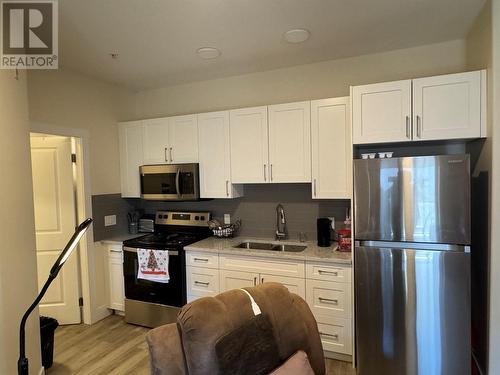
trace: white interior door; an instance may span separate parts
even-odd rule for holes
[[[32,168],[37,256],[38,284],[40,290],[47,279],[51,267],[74,232],[75,226],[75,208],[71,153],[71,139],[64,137],[40,137],[32,136],[31,141]],[[75,251],[69,258],[48,290],[40,305],[40,314],[56,318],[60,324],[75,324],[81,322],[81,317],[79,303],[78,277],[79,278],[77,251]]]

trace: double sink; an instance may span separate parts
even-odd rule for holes
[[[257,250],[277,251],[292,252],[301,252],[305,250],[307,246],[284,244],[263,243],[261,242],[243,242],[233,247],[237,248]]]

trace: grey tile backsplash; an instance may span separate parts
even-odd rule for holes
[[[218,199],[195,202],[162,202],[146,201],[138,199],[121,199],[118,194],[93,196],[94,228],[94,240],[100,240],[107,236],[124,233],[127,231],[127,223],[126,214],[128,210],[135,209],[141,210],[145,213],[153,213],[157,210],[190,211],[211,211],[212,216],[222,221],[223,215],[227,213],[231,215],[232,220],[239,218],[243,221],[239,235],[246,236],[273,237],[276,227],[276,205],[281,202],[285,209],[290,239],[298,239],[299,232],[304,232],[309,239],[316,239],[316,218],[321,217],[335,217],[337,227],[342,224],[346,213],[346,209],[350,207],[350,200],[312,200],[311,195],[311,184],[262,184],[258,185],[246,185],[244,189],[244,197],[235,199]],[[116,210],[117,218],[117,227],[113,230],[108,229],[114,227],[104,227],[104,215],[113,214],[112,210]]]

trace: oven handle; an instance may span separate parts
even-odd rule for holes
[[[130,252],[137,253],[137,248],[128,247],[124,246],[123,249],[125,251]],[[179,254],[179,252],[178,251],[166,250],[167,251],[169,256],[178,256]]]
[[[181,168],[177,169],[175,182],[176,186],[177,195],[179,199],[181,198],[180,185],[180,169]]]

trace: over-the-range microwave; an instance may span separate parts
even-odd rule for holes
[[[141,197],[146,200],[177,201],[194,201],[200,199],[199,186],[199,163],[190,163],[188,164],[179,164],[145,165],[140,167]]]

